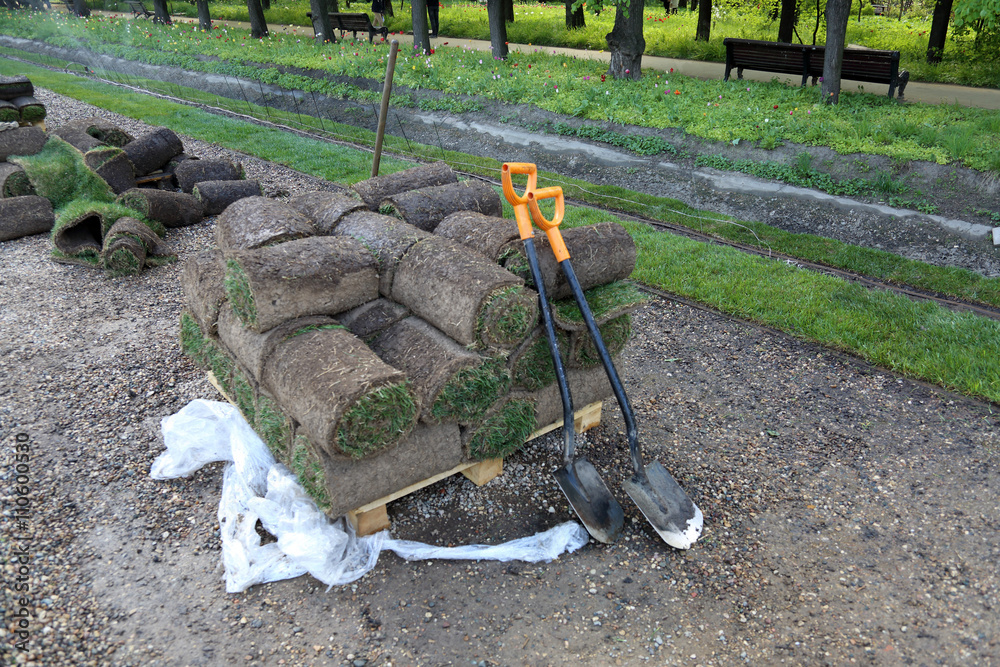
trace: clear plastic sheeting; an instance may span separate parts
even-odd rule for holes
[[[589,536],[582,525],[570,521],[538,534],[497,545],[471,545],[455,547],[441,547],[391,538],[387,531],[359,538],[344,518],[333,521],[320,511],[286,467],[275,461],[270,452],[234,406],[224,403],[195,399],[176,414],[162,419],[161,428],[166,449],[151,465],[151,478],[166,479],[188,476],[210,462],[230,461],[225,471],[218,516],[221,529],[222,555],[227,592],[239,593],[256,584],[301,576],[307,572],[330,587],[353,582],[375,567],[380,551],[390,550],[406,560],[449,559],[546,562],[586,545]],[[258,519],[278,541],[263,546],[255,528]]]

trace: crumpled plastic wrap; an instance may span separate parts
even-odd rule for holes
[[[267,448],[235,407],[228,404],[198,399],[188,404],[179,412],[163,419],[161,425],[166,450],[152,464],[150,476],[156,480],[190,476],[204,465],[217,461],[230,461],[224,473],[218,517],[221,529],[222,553],[227,593],[239,593],[256,584],[296,577],[307,572],[330,587],[355,581],[374,568],[381,550],[390,550],[406,560],[451,559],[546,562],[584,546],[590,537],[581,524],[569,521],[538,534],[497,545],[470,545],[454,547],[439,547],[417,542],[393,539],[387,531],[359,538],[344,517],[333,521],[319,510],[286,467],[276,462]],[[263,546],[255,528],[258,519],[278,541]]]

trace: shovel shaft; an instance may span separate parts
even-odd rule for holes
[[[570,285],[608,377],[614,393],[622,412],[626,427],[630,455],[634,470],[637,474],[643,473],[644,469],[638,443],[637,429],[633,413],[627,396],[616,369],[604,343],[585,296],[573,269],[570,259],[559,262],[567,281]]]

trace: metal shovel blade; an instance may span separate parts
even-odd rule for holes
[[[571,506],[592,537],[602,543],[610,543],[616,540],[622,532],[624,521],[624,513],[622,507],[612,495],[597,471],[591,463],[585,459],[577,459],[555,472],[556,479]]]
[[[703,514],[661,464],[656,460],[645,467],[644,474],[637,473],[623,483],[623,487],[659,535],[668,545],[680,549],[689,549],[701,534],[703,527]]]

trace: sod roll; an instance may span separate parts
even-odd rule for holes
[[[586,369],[568,368],[566,374],[571,393],[574,410],[579,410],[592,403],[612,397],[613,391],[602,365]],[[534,392],[530,395],[535,401],[535,431],[563,420],[563,407],[558,385],[554,383],[542,389]],[[520,396],[519,392],[511,396]]]
[[[183,309],[179,319],[179,343],[182,351],[197,366],[206,370],[209,368],[206,353],[207,336],[190,310]]]
[[[410,312],[405,306],[384,298],[379,298],[338,315],[337,320],[359,338],[367,342],[396,323],[409,316]]]
[[[345,237],[309,237],[272,246],[234,253],[227,257],[225,282],[227,296],[235,312],[246,327],[258,332],[264,332],[286,321],[309,315],[335,315],[378,298],[378,274],[374,257],[358,240]]]
[[[216,335],[220,309],[225,299],[224,277],[225,273],[225,261],[221,251],[212,249],[201,251],[186,259],[183,264],[181,274],[181,284],[186,300],[187,305],[202,330],[209,335]]]
[[[502,364],[464,348],[418,317],[410,317],[393,325],[370,343],[371,349],[386,363],[405,372],[422,407],[421,418],[424,422],[451,421],[470,423],[477,422],[508,388],[509,382],[506,370]]]
[[[556,381],[555,370],[546,334],[542,326],[535,328],[526,340],[510,354],[508,361],[513,386],[520,389],[532,391],[548,386]],[[556,329],[557,341],[564,366],[567,360],[566,356],[569,349],[569,336],[566,332]]]
[[[352,188],[361,198],[369,209],[376,210],[386,197],[405,191],[457,182],[457,177],[449,165],[443,161],[418,166],[410,169],[386,175],[374,177],[354,184]]]
[[[430,234],[397,219],[368,211],[358,211],[345,217],[336,227],[335,234],[346,236],[359,240],[372,252],[378,264],[379,280],[379,293],[386,297],[391,297],[393,283],[399,262],[405,253],[418,241],[431,238]]]
[[[312,316],[294,319],[277,326],[264,333],[258,333],[246,328],[234,313],[230,304],[224,303],[220,309],[218,317],[218,337],[232,355],[250,374],[257,383],[262,382],[265,364],[280,342],[288,338],[308,330],[327,328],[345,328],[336,320],[326,316]]]
[[[124,152],[120,148],[109,146],[101,146],[86,152],[83,157],[85,164],[108,184],[113,193],[117,195],[136,187],[134,169]]]
[[[0,162],[0,198],[17,197],[36,194],[35,191],[22,167],[12,163],[4,162]]]
[[[314,235],[315,229],[310,220],[291,207],[284,203],[262,197],[246,197],[232,204],[217,218],[216,239],[218,247],[226,254],[242,250],[248,250],[281,243]]]
[[[507,457],[522,447],[534,429],[535,421],[535,402],[532,397],[524,396],[508,395],[492,406],[481,421],[474,425],[462,428],[462,441],[469,458],[476,460]]]
[[[173,158],[183,152],[183,146],[179,137],[171,130],[165,127],[161,127],[126,144],[123,149],[134,166],[136,175],[143,176],[162,168]]]
[[[56,258],[73,259],[85,259],[87,263],[96,264],[100,257],[101,250],[104,245],[104,235],[120,218],[137,216],[137,212],[123,206],[109,202],[98,202],[83,199],[72,202],[61,208],[52,229],[52,243],[57,251]]]
[[[46,110],[44,105],[32,96],[27,95],[15,98],[10,101],[18,110],[20,121],[24,123],[34,123],[43,120],[46,116]]]
[[[203,204],[191,194],[148,188],[132,188],[120,194],[117,199],[118,203],[140,212],[143,216],[161,223],[165,226],[171,228],[188,226],[203,221]]]
[[[448,238],[485,256],[494,262],[500,262],[508,248],[513,244],[519,248],[522,244],[516,222],[513,221],[472,211],[459,211],[446,216],[434,230],[435,234]]]
[[[6,160],[12,156],[23,156],[34,155],[42,151],[48,139],[46,132],[37,127],[29,126],[0,131],[0,161]]]
[[[583,289],[626,279],[634,269],[636,260],[636,250],[634,240],[620,224],[612,221],[598,224],[560,230],[569,252],[573,269]],[[572,297],[572,292],[563,272],[556,261],[547,238],[544,234],[537,234],[535,244],[541,270],[549,299]],[[504,262],[505,268],[523,277],[528,285],[532,285],[529,267],[521,249],[511,246],[514,251]]]
[[[335,229],[343,218],[352,213],[366,208],[364,202],[355,197],[344,194],[325,191],[316,191],[297,195],[291,198],[287,203],[311,220],[321,235],[328,235],[333,234]]]
[[[104,235],[101,258],[103,266],[116,275],[128,275],[140,272],[147,263],[147,257],[158,256],[161,260],[165,257],[172,255],[164,241],[146,224],[134,218],[125,216],[118,219]]]
[[[0,100],[0,123],[18,123],[20,118],[19,112],[16,106],[12,102],[5,100]]]
[[[483,257],[448,239],[431,236],[414,244],[399,262],[392,285],[392,298],[461,344],[488,347],[513,348],[527,337],[535,326],[538,314],[537,294],[524,288],[520,279]]]
[[[572,331],[570,335],[569,351],[567,355],[567,367],[587,368],[602,364],[593,340],[588,331]],[[612,357],[618,355],[626,346],[631,334],[631,318],[630,314],[625,314],[599,325],[598,329],[608,352]]]
[[[83,156],[78,150],[58,137],[52,136],[36,154],[9,157],[8,161],[17,164],[23,168],[37,194],[47,198],[52,202],[54,209],[59,210],[76,201],[111,201],[115,198],[109,186],[84,163]],[[38,128],[22,128],[0,133],[0,142],[7,133]]]
[[[192,193],[202,204],[205,216],[211,216],[221,214],[230,205],[244,198],[262,196],[262,189],[258,180],[231,180],[229,181],[204,181],[196,183],[192,189]]]
[[[5,100],[11,100],[17,97],[24,96],[30,96],[34,94],[34,89],[32,84],[26,76],[19,75],[13,76],[0,76],[0,99]]]
[[[298,423],[310,440],[325,452],[359,459],[394,446],[413,428],[418,414],[418,408],[404,374],[381,361],[367,346],[345,329],[320,328],[309,330],[281,341],[264,365],[264,383],[284,411]]]
[[[71,124],[50,129],[50,135],[58,137],[83,153],[106,145],[105,143],[94,137],[86,132],[86,128]]]
[[[130,133],[111,121],[95,116],[71,122],[70,125],[75,123],[83,127],[85,132],[108,145],[120,148],[133,141],[134,137]]]
[[[244,175],[242,165],[225,159],[206,159],[192,160],[188,159],[179,163],[174,170],[177,185],[183,192],[191,193],[195,185],[204,181],[234,181],[242,179]]]
[[[52,229],[55,219],[51,202],[43,197],[27,195],[0,199],[0,241],[6,241],[31,235],[45,233]]]
[[[269,395],[265,388],[258,387],[253,412],[253,419],[252,424],[256,432],[279,462],[289,466],[295,430],[295,423],[281,409],[273,397]]]
[[[380,212],[395,216],[423,230],[433,232],[439,223],[450,214],[460,211],[473,211],[489,216],[499,217],[502,213],[500,197],[492,187],[479,181],[467,181],[462,182],[407,191],[386,197],[379,205]]]
[[[595,321],[599,326],[634,311],[649,300],[631,281],[616,281],[616,282],[591,288],[585,291],[584,295]],[[574,297],[550,301],[554,323],[558,328],[567,331],[587,331],[587,325]]]
[[[314,453],[322,469],[326,488],[320,502],[329,504],[324,511],[334,518],[454,467],[465,461],[458,424],[444,423],[431,425],[419,424],[394,448],[382,451],[378,456],[357,460],[342,456],[331,456],[320,447],[310,447],[301,441],[307,437],[300,428],[296,435],[296,447],[307,447],[306,452]]]

